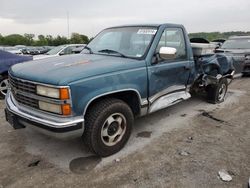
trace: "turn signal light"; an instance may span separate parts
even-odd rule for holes
[[[60,88],[60,99],[62,100],[69,99],[69,92],[68,88]]]
[[[62,114],[65,115],[71,115],[71,108],[70,104],[63,104],[62,107]]]

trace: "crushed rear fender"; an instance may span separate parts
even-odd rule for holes
[[[198,72],[199,72],[197,80],[198,81],[200,86],[205,86],[213,84],[218,84],[219,81],[223,78],[227,78],[232,80],[233,78],[234,73],[235,73],[233,65],[233,61],[234,61],[232,57],[224,55],[225,54],[215,54],[213,55],[208,55],[200,57],[197,61]]]

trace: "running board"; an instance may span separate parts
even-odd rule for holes
[[[151,105],[149,109],[149,113],[151,113],[159,110],[173,105],[184,100],[186,100],[190,98],[191,97],[190,93],[185,91],[181,91],[181,92],[172,93],[161,97],[158,99]]]

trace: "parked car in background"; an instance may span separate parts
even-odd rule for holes
[[[8,70],[12,65],[20,63],[27,61],[29,61],[33,59],[31,56],[22,56],[18,55],[8,52],[1,50],[0,51],[0,98],[4,98],[7,92],[8,82]]]
[[[68,44],[66,45],[61,45],[56,47],[49,51],[45,54],[44,55],[40,55],[34,56],[34,59],[42,59],[46,58],[59,56],[64,55],[74,54],[74,49],[82,47],[82,48],[86,46],[85,44]]]
[[[22,50],[28,47],[24,45],[15,45],[14,47],[18,49]]]
[[[32,55],[37,55],[44,54],[51,50],[52,48],[53,50],[53,47],[45,46],[35,46],[37,47],[33,46],[29,46],[29,47],[22,48],[22,50],[23,54]]]
[[[11,53],[14,54],[22,55],[23,54],[21,50],[22,49],[20,49],[13,47],[3,47],[3,50]]]
[[[22,50],[23,54],[30,55],[38,55],[40,53],[37,47],[34,47],[31,46],[27,47],[23,49]]]
[[[38,52],[38,54],[44,54],[48,52],[50,50],[47,48],[42,46],[40,47],[35,47],[35,48]]]
[[[249,74],[250,72],[250,66],[249,62],[250,54],[250,36],[233,36],[226,40],[220,48],[215,51],[218,53],[225,53],[230,56],[233,56],[234,60],[234,66],[237,74],[238,73]]]
[[[72,52],[74,54],[82,53],[80,52],[83,51],[83,49],[84,49],[86,45],[82,46],[81,46],[73,49]]]
[[[220,48],[226,40],[224,39],[214,39],[216,40],[212,40],[211,43],[216,45],[216,48]]]

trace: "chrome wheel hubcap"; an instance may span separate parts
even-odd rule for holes
[[[126,131],[126,119],[122,114],[118,113],[114,113],[107,118],[102,127],[101,134],[101,138],[104,144],[108,146],[113,146],[119,142],[123,137]]]
[[[220,101],[224,99],[226,92],[226,85],[224,84],[222,84],[219,90],[219,94],[218,99]]]
[[[0,90],[1,94],[5,96],[7,93],[9,83],[8,79],[5,79],[1,81],[0,84]]]

